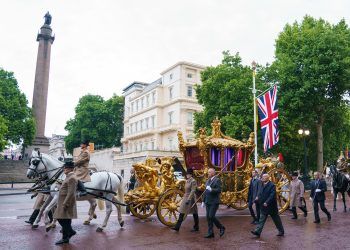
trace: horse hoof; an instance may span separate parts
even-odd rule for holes
[[[97,215],[95,213],[93,216],[93,219],[96,219],[97,217]]]
[[[103,228],[99,227],[96,229],[96,232],[103,232]]]
[[[38,227],[38,225],[32,225],[32,229],[37,229]]]
[[[120,223],[120,227],[123,227],[124,225],[124,221],[121,221]]]
[[[86,225],[90,225],[90,221],[84,221],[84,223],[82,224]]]

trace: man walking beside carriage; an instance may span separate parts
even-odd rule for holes
[[[276,195],[276,188],[275,184],[271,182],[269,174],[263,174],[262,178],[263,186],[258,196],[258,201],[261,208],[261,214],[259,222],[257,228],[250,232],[254,235],[260,237],[262,231],[268,216],[270,215],[275,225],[279,232],[276,236],[284,236],[284,228],[282,224],[281,218],[280,218],[277,204]]]
[[[208,173],[208,179],[206,183],[206,190],[204,191],[204,195],[203,200],[206,207],[206,216],[208,223],[208,234],[204,237],[207,238],[214,238],[214,233],[213,228],[214,224],[220,230],[219,234],[221,238],[223,236],[225,232],[225,228],[219,221],[216,217],[216,213],[219,207],[220,200],[221,186],[221,182],[219,178],[215,175],[215,169],[213,168],[209,168]]]
[[[290,219],[297,219],[298,217],[296,207],[303,211],[304,215],[304,217],[307,217],[307,210],[305,201],[304,196],[304,191],[305,191],[303,182],[302,181],[298,179],[298,172],[293,172],[292,177],[292,179],[290,187],[290,205],[293,215],[294,216]]]
[[[248,194],[248,205],[250,213],[253,219],[254,220],[250,223],[253,224],[258,224],[260,217],[260,206],[258,202],[257,202],[259,191],[260,191],[262,187],[262,183],[260,179],[259,180],[258,172],[257,170],[253,170],[252,174],[252,178],[250,182]],[[256,215],[253,208],[253,207],[254,203],[255,205]]]
[[[76,231],[73,230],[71,225],[72,219],[77,219],[76,195],[77,181],[76,177],[73,171],[74,167],[73,162],[67,162],[64,166],[64,172],[66,176],[59,191],[58,201],[57,208],[54,214],[54,217],[59,223],[62,227],[62,239],[56,242],[55,244],[58,245],[62,244],[69,243],[70,238],[76,234]]]
[[[315,219],[314,223],[320,223],[319,210],[319,204],[321,209],[327,216],[329,222],[331,219],[331,215],[325,206],[325,202],[326,196],[325,198],[325,193],[327,190],[327,185],[324,179],[320,177],[322,176],[319,172],[315,172],[314,175],[314,181],[312,181],[311,186],[311,191],[310,196],[312,200],[313,204]]]

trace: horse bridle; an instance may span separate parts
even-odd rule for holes
[[[31,157],[29,161],[29,165],[28,169],[34,172],[36,175],[41,176],[46,173],[54,171],[58,169],[62,169],[64,167],[60,167],[49,170],[48,169],[46,165],[42,159],[42,157],[38,156],[40,157]],[[38,172],[37,167],[38,167],[41,162],[44,165],[45,169],[46,170]],[[34,160],[34,162],[32,162],[32,158],[39,158],[39,160]],[[34,165],[35,167],[36,168],[32,168],[31,165]]]

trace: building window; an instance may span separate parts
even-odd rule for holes
[[[130,134],[130,130],[128,125],[127,128],[127,134]]]
[[[145,125],[146,129],[149,129],[149,118],[145,118],[145,123],[146,127]]]
[[[140,151],[144,150],[143,149],[143,145],[144,144],[140,143]]]
[[[191,73],[187,73],[187,78],[192,78],[192,74]]]
[[[152,116],[151,119],[151,125],[153,129],[155,126],[155,116]]]
[[[148,150],[148,142],[145,142],[144,146],[144,150]]]
[[[155,145],[154,141],[151,141],[151,150],[154,150],[155,149]]]
[[[146,107],[150,106],[149,105],[149,95],[147,95],[146,98]]]
[[[169,98],[170,100],[173,99],[173,87],[169,87]]]
[[[134,131],[134,125],[135,124],[131,123],[130,128],[130,132],[133,133]]]
[[[156,92],[152,92],[152,104],[155,104],[156,98]]]
[[[193,95],[193,87],[191,86],[187,86],[187,95],[188,97],[192,97]]]
[[[168,138],[169,150],[172,150],[173,148],[173,138]]]
[[[139,100],[137,100],[136,103],[136,112],[138,112],[139,108]]]
[[[141,109],[145,108],[144,107],[144,97],[142,97],[141,102]]]
[[[174,79],[173,78],[173,76],[172,72],[169,76],[170,80]]]
[[[136,132],[140,131],[139,130],[139,121],[137,121],[135,126],[136,128]]]
[[[138,145],[139,144],[135,143],[135,152],[139,151],[138,150]]]
[[[140,123],[141,131],[145,130],[144,129],[144,120],[141,120]]]
[[[131,105],[131,113],[135,112],[134,111],[134,102],[132,102]]]
[[[169,123],[169,124],[173,124],[173,113],[175,112],[172,111],[168,113]]]
[[[187,115],[187,124],[189,125],[193,125],[193,112],[188,112]]]

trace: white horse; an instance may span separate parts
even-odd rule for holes
[[[124,224],[121,213],[121,208],[120,204],[124,203],[123,179],[121,176],[111,172],[96,172],[91,175],[91,181],[84,184],[87,190],[91,194],[81,197],[77,197],[77,201],[86,200],[90,203],[89,218],[83,224],[88,225],[95,215],[96,201],[96,196],[102,196],[109,200],[105,200],[106,208],[106,215],[102,226],[99,226],[96,231],[101,232],[107,225],[110,215],[113,209],[112,203],[116,206],[118,214],[118,222],[122,228]],[[33,151],[30,161],[30,165],[27,172],[27,178],[35,178],[40,176],[42,178],[52,179],[62,168],[63,163],[46,154],[41,154],[37,151]],[[51,185],[50,195],[42,207],[36,220],[33,224],[34,228],[40,222],[40,218],[43,213],[46,225],[49,224],[48,212],[57,205],[58,197],[58,191],[60,187],[60,182],[56,182]],[[65,177],[63,173],[54,179],[63,181]],[[47,231],[51,229],[51,225],[47,227]]]

